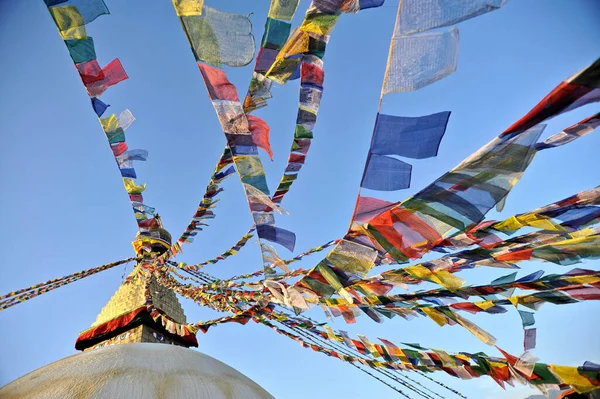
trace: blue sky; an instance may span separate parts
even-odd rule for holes
[[[130,256],[136,224],[114,160],[66,49],[42,0],[0,2],[0,86],[4,90],[0,102],[1,241],[6,243],[0,269],[0,294]],[[594,0],[510,0],[504,8],[460,24],[459,64],[456,73],[415,93],[386,95],[381,112],[414,117],[449,110],[452,115],[437,158],[413,161],[412,188],[384,195],[388,199],[401,200],[417,192],[520,118],[558,83],[594,61],[600,53],[599,4]],[[112,14],[98,18],[87,28],[94,41],[101,66],[118,57],[131,78],[108,90],[102,98],[116,114],[128,107],[138,119],[127,132],[128,147],[148,149],[149,162],[137,164],[138,181],[149,185],[144,195],[147,204],[157,208],[170,232],[177,237],[189,222],[225,142],[186,39],[169,1],[106,1]],[[397,2],[387,0],[384,7],[342,17],[333,33],[325,59],[325,90],[308,162],[282,205],[291,213],[278,218],[278,224],[297,233],[297,253],[343,235],[351,217],[374,122]],[[278,398],[321,398],[396,397],[393,391],[346,364],[309,350],[263,327],[251,323],[245,326],[223,324],[198,337],[201,351],[222,360],[252,378]],[[125,267],[117,267],[0,313],[0,385],[48,363],[75,353],[73,346],[78,333],[88,327],[121,282]],[[592,134],[565,147],[540,153],[510,196],[502,215],[490,213],[492,219],[526,211],[600,184],[597,163],[600,135]],[[562,306],[546,305],[536,313],[537,347],[533,352],[545,362],[579,366],[584,360],[600,361],[597,302]],[[333,327],[397,342],[415,342],[453,352],[463,351],[497,353],[457,326],[439,327],[429,319],[389,320],[379,325],[362,316],[355,326],[336,319]],[[211,226],[197,236],[195,243],[184,248],[181,261],[195,263],[216,256],[235,242],[253,223],[238,179],[228,179]],[[270,124],[274,163],[263,156],[270,187],[276,186],[284,167],[294,129],[298,90],[298,81],[275,87],[269,107],[256,113]],[[499,315],[471,315],[467,316],[497,337],[499,346],[518,356],[522,348],[523,332],[516,310]],[[463,382],[440,373],[433,376],[472,398],[519,398],[534,393],[525,387],[505,392],[487,377]],[[261,268],[259,247],[249,244],[238,256],[204,270],[221,278]],[[260,39],[269,1],[206,1],[211,6],[237,13],[252,13],[254,35]],[[597,103],[551,120],[544,134],[544,138],[600,110]],[[460,273],[470,284],[485,283],[507,273],[502,269],[481,269]],[[182,299],[189,321],[206,320],[217,314]],[[244,94],[252,67],[226,70],[234,84]],[[571,268],[531,262],[522,265],[520,276],[543,268],[547,273],[564,273]],[[295,265],[308,269],[320,259],[317,254]],[[295,23],[300,21],[309,1],[302,1]],[[283,258],[293,255],[281,248]],[[316,310],[309,315],[324,319]]]

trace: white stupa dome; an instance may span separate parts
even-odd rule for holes
[[[218,360],[194,350],[167,344],[136,343],[109,346],[77,354],[57,361],[34,371],[0,388],[0,397],[4,399],[21,398],[112,398],[166,398],[257,399],[274,398],[268,392],[246,376]]]

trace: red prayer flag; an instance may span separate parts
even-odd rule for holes
[[[230,83],[224,71],[198,62],[198,65],[209,93],[209,97],[213,100],[226,100],[239,102],[237,91],[234,85]]]

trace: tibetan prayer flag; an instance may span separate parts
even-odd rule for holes
[[[146,185],[137,185],[133,179],[129,178],[123,178],[124,185],[128,194],[140,194],[146,189]]]
[[[90,97],[97,97],[103,94],[107,88],[129,78],[128,77],[119,59],[115,59],[100,70],[97,67],[97,62],[94,60],[87,63],[76,65],[79,70],[83,82]],[[94,64],[91,69],[91,71],[96,72],[91,74],[88,72],[82,73],[81,65],[90,64],[90,63]]]
[[[373,190],[384,191],[393,191],[403,189],[410,187],[410,182],[412,169],[411,165],[391,157],[374,154],[369,154],[361,183],[361,187]]]
[[[385,211],[390,209],[397,204],[375,198],[368,197],[364,197],[359,195],[356,206],[355,213],[353,220],[365,223],[369,222],[372,218]]]
[[[278,227],[262,224],[258,224],[256,228],[259,238],[267,240],[281,245],[293,252],[295,245],[296,237],[294,233],[284,229]]]
[[[121,112],[118,118],[119,127],[123,130],[127,130],[130,126],[135,120],[136,119],[133,115],[129,109],[125,109],[125,110]]]
[[[200,63],[198,65],[203,77],[211,100],[220,100],[239,101],[237,90],[235,86],[228,81],[225,71]]]
[[[98,117],[100,118],[104,113],[109,106],[110,105],[106,104],[97,98],[92,96],[91,100],[93,108]]]
[[[524,338],[524,350],[527,351],[535,348],[536,346],[536,328],[531,328],[533,329],[527,329],[523,331],[525,331]]]
[[[450,112],[441,112],[435,114],[419,117],[405,117],[380,114],[377,115],[374,134],[371,146],[371,152],[380,155],[396,155],[416,159],[422,159],[436,156],[450,116]]]
[[[383,85],[383,94],[398,92],[414,91],[444,78],[453,73],[457,68],[459,33],[457,27],[448,29],[405,36],[394,36],[391,45],[391,49]]]
[[[234,67],[239,67],[249,64],[254,57],[255,45],[251,29],[251,25],[248,15],[226,13],[203,5],[201,15],[185,15],[180,18],[195,55],[198,61],[214,64],[223,64]]]
[[[233,134],[245,134],[250,135],[250,132],[247,118],[239,101],[220,100],[218,101],[213,101],[213,106],[218,117],[224,133]]]
[[[324,78],[324,72],[321,66],[311,63],[305,62],[301,62],[301,80],[303,85],[312,86],[323,88]]]
[[[62,33],[91,22],[101,15],[109,14],[109,11],[103,0],[71,0],[64,2],[60,2],[59,5],[48,8],[58,28]],[[55,0],[53,3],[58,4]]]
[[[525,276],[515,281],[517,283],[525,283],[534,281],[539,279],[543,276],[544,272],[543,270],[540,270]]]
[[[366,9],[379,7],[383,5],[385,1],[386,0],[358,0],[360,10]]]
[[[372,267],[377,256],[377,251],[367,246],[343,239],[342,239],[330,253],[326,257],[327,261],[336,267],[348,273],[364,278]]]
[[[124,153],[128,148],[126,143],[124,142],[119,142],[115,144],[113,144],[110,146],[114,156],[116,157]]]
[[[557,86],[541,101],[528,113],[518,121],[509,127],[502,135],[514,134],[518,134],[546,120],[562,113],[590,103],[600,101],[600,58],[594,62],[594,63]]]
[[[503,6],[507,0],[463,0],[459,1],[453,0],[403,0],[401,9],[399,9],[400,19],[398,27],[397,34],[409,34],[447,26],[454,25],[458,23],[495,10]]]
[[[132,167],[132,161],[146,161],[148,156],[148,151],[139,149],[134,150],[129,150],[124,152],[115,158],[120,168],[125,168]]]
[[[592,132],[600,125],[600,113],[588,118],[550,137],[541,143],[536,144],[536,150],[540,151],[548,148],[552,148],[564,145]]]
[[[276,50],[274,54],[277,55],[279,49],[281,49],[286,42],[289,36],[291,28],[291,23],[268,17],[265,25],[265,29],[261,45],[262,49],[269,49]],[[263,68],[254,70],[265,70]]]
[[[137,176],[134,168],[122,168],[124,169],[120,169],[120,172],[122,177],[135,179]]]
[[[87,62],[96,59],[96,55],[95,51],[94,42],[90,36],[86,38],[74,39],[69,39],[65,40],[65,43],[72,59],[75,64],[80,63]]]
[[[271,3],[268,15],[269,18],[283,20],[291,20],[295,13],[298,6],[299,0],[275,0],[270,2]]]
[[[535,324],[534,313],[525,311],[518,310],[520,316],[522,320],[523,327],[529,327]]]
[[[190,16],[201,15],[203,6],[204,0],[173,0],[173,4],[175,8],[177,15],[181,17],[184,16]]]
[[[247,117],[249,128],[254,145],[265,150],[268,154],[272,161],[273,157],[273,153],[272,153],[269,141],[269,136],[270,128],[266,122],[262,119],[258,117],[251,115],[247,115]]]

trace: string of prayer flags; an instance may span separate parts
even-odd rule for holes
[[[133,166],[133,160],[145,161],[147,157],[147,152],[143,150],[129,150],[125,140],[125,131],[135,119],[129,110],[123,111],[118,118],[114,114],[108,117],[102,117],[108,107],[105,103],[98,99],[108,88],[128,78],[126,73],[119,59],[115,59],[102,68],[97,61],[94,40],[87,36],[85,25],[91,22],[101,15],[110,14],[103,0],[70,0],[66,1],[50,0],[45,0],[48,9],[56,24],[88,94],[91,98],[91,106],[98,117],[119,168],[127,192],[128,192],[136,220],[140,229],[140,235],[150,235],[148,229],[155,224],[155,217],[148,218],[148,214],[154,216],[155,209],[144,205],[142,193],[145,189],[145,185],[139,185],[133,180],[138,176]]]
[[[185,265],[193,270],[197,270],[209,264],[214,264],[236,254],[236,253],[255,235],[251,233],[255,230],[254,226],[250,231],[243,236],[240,240],[230,248],[217,257],[208,260],[194,265]]]
[[[257,197],[256,192],[260,193],[259,197],[268,197],[269,193],[263,166],[258,153],[257,146],[249,144],[253,137],[247,117],[239,100],[236,89],[228,80],[224,71],[198,62],[203,79],[227,140],[227,144],[232,153],[234,163],[245,189],[246,195],[259,237],[259,245],[262,234],[268,235],[268,239],[293,249],[295,238],[294,234],[284,229],[276,229],[272,208],[262,206],[266,201],[253,201],[250,197]],[[195,48],[194,40],[198,39],[186,26],[185,18],[200,18],[195,16],[193,17],[180,17],[183,26],[189,41],[195,51],[197,60],[209,61],[207,59],[199,57]],[[261,244],[265,271],[269,266],[268,258]],[[255,189],[252,193],[247,190],[250,185]],[[203,17],[208,9],[203,7]],[[228,27],[224,25],[221,29],[227,31]],[[252,36],[252,55],[254,50]],[[233,66],[236,63],[225,63]],[[290,236],[294,236],[293,241]]]
[[[113,262],[100,266],[74,273],[70,275],[54,279],[25,288],[10,292],[0,296],[0,311],[4,310],[8,308],[33,298],[70,283],[83,279],[92,275],[135,260],[135,257]]]
[[[575,250],[566,251],[562,250],[555,250],[555,243],[566,240],[562,232],[568,231],[561,224],[552,224],[553,234],[549,236],[545,232],[541,241],[537,234],[529,233],[524,236],[508,240],[499,245],[487,248],[494,251],[487,254],[477,250],[469,250],[446,256],[440,259],[425,263],[428,267],[437,269],[438,273],[444,270],[451,273],[479,266],[512,267],[512,263],[519,261],[533,258],[541,260],[552,259],[563,264],[568,259],[572,262],[580,261],[582,257],[587,258],[597,256],[594,250],[595,232],[594,228],[586,228],[578,232],[573,232],[573,237],[591,237],[584,240],[579,239],[572,244],[568,242],[560,245],[575,245]],[[588,207],[600,200],[600,190],[595,189],[585,191],[522,215],[534,214],[538,213],[552,215],[570,223],[571,218],[560,217],[563,213],[567,213],[575,208]],[[378,277],[379,281],[383,281],[394,284],[415,283],[425,278],[426,274],[410,274],[404,269],[386,271]],[[311,271],[306,279],[311,282],[306,287],[324,295],[331,295],[331,293],[320,284],[327,283],[325,279],[317,284],[318,276],[317,272]],[[591,223],[598,222],[598,208],[594,212],[589,212],[590,218],[580,218],[581,223]],[[483,223],[479,225],[485,228],[504,225],[507,221],[498,223]],[[494,289],[496,294],[515,289],[509,286]],[[374,204],[373,209],[381,208],[390,209],[390,203]],[[438,283],[451,284],[446,276],[441,280],[428,280]],[[531,248],[524,251],[522,255],[514,251],[520,248]],[[485,294],[492,288],[484,287],[482,293]],[[521,224],[517,227],[509,227],[515,230],[526,225]],[[517,284],[521,284],[526,280],[521,278]],[[457,295],[463,295],[463,291],[458,291]],[[587,297],[594,296],[587,291]],[[510,263],[505,263],[505,259],[510,259]],[[468,240],[469,246],[474,241]],[[498,227],[499,231],[506,228]],[[358,284],[357,281],[350,284]],[[356,240],[356,236],[351,239]],[[573,255],[576,250],[577,255]]]
[[[411,258],[419,257],[443,240],[442,236],[454,228],[461,230],[472,224],[480,222],[486,213],[507,195],[532,160],[535,152],[532,148],[545,126],[538,126],[523,134],[507,140],[497,138],[425,189],[395,208],[387,211],[372,219],[368,225],[377,231],[382,238],[403,254]],[[416,237],[407,241],[408,237]]]
[[[308,344],[299,336],[284,331],[275,327],[267,321],[267,317],[254,317],[255,320],[274,329],[279,333],[300,342],[303,346],[339,359],[344,361],[368,365],[373,368],[384,368],[401,371],[411,370],[434,371],[444,371],[453,377],[469,376],[466,378],[476,378],[486,374],[491,377],[502,386],[504,382],[508,382],[517,377],[532,384],[567,384],[577,382],[573,387],[579,392],[588,392],[600,386],[600,380],[597,374],[587,373],[583,368],[549,365],[542,363],[534,363],[530,371],[524,372],[522,367],[514,368],[518,359],[498,348],[506,359],[489,356],[481,352],[474,354],[463,352],[456,354],[450,354],[442,350],[422,348],[419,344],[418,349],[399,348],[388,340],[380,339],[384,346],[374,344],[364,336],[359,336],[360,341],[352,339],[346,334],[338,333],[332,330],[328,331],[322,331],[306,320],[300,322],[277,314],[277,320],[287,327],[293,330],[301,328],[327,342],[344,342],[349,349],[354,350],[363,355],[375,358],[381,357],[385,360],[373,360],[355,355],[344,354],[317,344]],[[515,374],[509,372],[509,366]]]
[[[589,66],[558,85],[531,110],[523,117],[516,122],[501,134],[503,135],[514,135],[519,134],[544,121],[560,114],[577,108],[590,103],[600,101],[600,59],[599,59]]]
[[[296,235],[275,225],[274,211],[285,212],[279,205],[305,163],[311,144],[324,86],[323,58],[330,35],[341,14],[383,5],[383,0],[312,0],[301,25],[293,31],[290,26],[299,0],[272,0],[251,81],[243,105],[221,66],[247,66],[254,57],[254,40],[248,15],[228,14],[204,5],[204,0],[173,0],[173,5],[188,38],[214,108],[228,143],[190,223],[176,242],[161,256],[148,255],[140,262],[136,272],[206,307],[231,314],[218,319],[187,326],[173,322],[148,300],[144,309],[170,333],[188,337],[219,323],[256,321],[318,352],[391,376],[388,371],[442,371],[463,379],[488,375],[501,385],[519,381],[535,385],[562,384],[584,393],[600,386],[598,367],[587,362],[581,368],[545,365],[527,353],[518,358],[502,351],[505,359],[464,352],[456,355],[414,344],[404,349],[383,338],[380,345],[359,333],[357,339],[301,317],[294,317],[274,310],[284,306],[297,314],[318,304],[330,320],[341,316],[349,324],[362,314],[379,323],[388,318],[428,317],[440,326],[458,324],[489,346],[495,344],[495,337],[464,317],[462,312],[500,314],[515,306],[523,325],[525,352],[536,345],[535,311],[545,302],[560,305],[600,299],[600,275],[592,270],[576,269],[561,275],[534,272],[517,279],[515,272],[484,285],[469,286],[455,273],[481,266],[517,269],[518,261],[539,260],[566,265],[600,257],[600,188],[588,190],[549,205],[499,221],[483,220],[492,207],[502,208],[509,193],[539,150],[562,146],[593,131],[600,123],[598,113],[539,143],[546,119],[600,99],[600,60],[559,85],[543,101],[493,141],[408,200],[395,203],[359,195],[351,224],[345,236],[284,261],[266,241],[294,250]],[[153,252],[152,241],[162,224],[155,208],[143,203],[144,184],[138,183],[134,162],[147,160],[147,151],[129,149],[124,132],[135,119],[129,111],[104,117],[109,105],[99,99],[106,89],[128,77],[118,58],[101,68],[93,39],[86,34],[85,24],[109,12],[102,0],[45,0],[91,100],[118,166],[140,230],[135,246],[137,252]],[[455,24],[502,7],[506,0],[469,0],[458,3],[447,0],[402,0],[399,8],[380,98],[389,93],[416,90],[450,75],[456,68],[459,36]],[[360,188],[389,191],[410,187],[412,166],[395,157],[425,159],[437,155],[451,112],[415,117],[396,116],[378,111]],[[169,261],[212,219],[223,179],[238,172],[255,224],[235,245],[215,258],[191,265]],[[298,109],[293,140],[285,172],[271,197],[258,148],[272,156],[267,122],[248,113],[266,105],[273,81],[281,84],[300,78]],[[204,265],[217,263],[237,253],[257,231],[263,259],[263,270],[219,281],[200,270]],[[92,269],[0,297],[1,310],[97,272]],[[442,257],[368,276],[373,266],[406,263],[433,250],[445,253]],[[311,270],[290,270],[287,265],[331,246],[331,251]],[[391,290],[427,280],[444,288],[396,294]],[[510,237],[525,226],[536,230]],[[514,295],[516,289],[529,290],[526,294]]]
[[[91,22],[99,16],[110,13],[102,0],[70,0],[64,2],[46,1],[46,5],[56,24],[85,87],[90,97],[98,97],[108,88],[128,78],[126,72],[118,59],[113,60],[102,69],[97,61],[94,42],[92,37],[88,37],[84,25]],[[95,112],[99,112],[93,103]]]
[[[490,249],[501,244],[494,237],[493,245],[486,245],[485,242],[489,236],[494,236],[492,232],[500,232],[506,234],[513,234],[520,229],[526,226],[561,233],[577,230],[586,225],[593,224],[600,215],[600,188],[586,190],[564,199],[529,212],[524,213],[510,217],[502,221],[488,221],[479,224],[466,233],[460,232],[445,239],[439,246],[458,248],[463,248],[475,244]],[[509,243],[512,241],[504,241],[501,243]]]
[[[449,0],[404,0],[399,3],[397,20],[391,43],[382,92],[382,96],[391,93],[417,90],[423,87],[447,77],[455,71],[457,66],[459,34],[458,28],[452,25],[497,9],[503,6],[506,0],[471,0],[456,2]],[[443,28],[433,31],[429,31],[435,28]]]
[[[312,1],[308,9],[301,26],[292,33],[287,41],[280,50],[271,66],[264,76],[282,85],[295,76],[301,61],[302,54],[312,54],[322,59],[323,57],[329,33],[332,31],[340,16],[339,5],[331,7],[326,7],[318,1]]]
[[[394,35],[392,40],[390,53],[382,90],[382,94],[388,94],[398,92],[414,91],[444,78],[453,73],[456,69],[458,58],[458,47],[459,37],[458,28],[454,27],[444,30],[420,33],[409,35]]]
[[[595,130],[600,124],[600,113],[598,113],[577,123],[552,136],[540,143],[536,144],[536,150],[540,151],[548,148],[552,148],[564,145],[588,134]]]
[[[469,0],[457,2],[452,0],[403,0],[400,15],[400,22],[397,31],[401,34],[410,34],[425,31],[436,28],[454,25],[461,22],[495,10],[503,6],[507,0]]]
[[[279,52],[286,42],[289,36],[291,29],[291,21],[298,7],[299,0],[272,0],[270,6],[260,47],[256,60],[254,71],[251,79],[246,97],[244,101],[244,110],[247,114],[252,111],[266,106],[266,100],[272,97],[270,90],[273,82],[268,78],[265,75],[271,67]]]
[[[234,67],[239,67],[249,64],[254,58],[255,47],[254,37],[251,31],[251,24],[248,15],[226,13],[203,5],[201,14],[188,14],[179,16],[197,61],[201,61],[215,65],[223,64]],[[189,0],[187,4],[197,3],[202,5],[203,1],[195,1]]]
[[[200,202],[192,219],[178,240],[171,246],[171,255],[175,256],[179,252],[181,252],[181,244],[193,242],[194,238],[198,231],[203,230],[203,226],[207,226],[206,221],[215,217],[214,213],[209,210],[214,208],[218,200],[214,198],[223,190],[220,185],[227,177],[235,173],[235,168],[231,165],[233,161],[232,155],[230,149],[226,148],[216,165],[210,180],[206,188],[202,199]]]
[[[269,31],[263,37],[263,46],[272,50],[269,62],[270,66],[267,71],[258,70],[258,60],[255,70],[261,73],[259,77],[265,76],[264,80],[269,82],[273,80],[282,84],[298,75],[300,79],[299,105],[293,142],[285,171],[272,197],[273,202],[280,203],[296,179],[305,161],[311,142],[322,95],[324,78],[323,61],[327,42],[329,38],[325,35],[331,32],[337,21],[340,12],[347,11],[342,4],[314,1],[310,6],[301,25],[285,43],[281,39],[290,35],[286,23],[267,21]],[[244,109],[256,109],[261,103],[249,91],[244,104]],[[382,0],[365,1],[359,9],[377,7],[383,4]],[[274,31],[281,30],[276,36],[279,40],[264,39],[270,37],[271,23],[274,24]],[[258,85],[262,78],[256,80],[252,77],[256,87],[268,88],[266,84]],[[273,0],[272,7],[276,4],[277,0]],[[271,98],[269,93],[265,98]]]
[[[133,165],[133,161],[146,161],[149,153],[145,150],[129,150],[125,141],[125,131],[135,119],[129,110],[125,110],[117,117],[114,113],[108,117],[99,118],[101,124],[103,128],[121,174],[125,188],[129,196],[136,220],[142,236],[146,236],[150,234],[149,230],[154,224],[155,209],[144,204],[142,194],[146,188],[146,184],[137,184],[134,180],[137,176]]]
[[[285,194],[289,191],[292,184],[297,178],[299,172],[303,165],[309,149],[313,136],[312,131],[315,125],[323,90],[323,60],[316,55],[312,54],[303,54],[301,58],[300,67],[300,85],[299,104],[293,141],[285,171],[279,183],[273,196],[273,201],[280,204]]]
[[[541,291],[556,290],[569,292],[571,296],[577,299],[584,298],[584,301],[595,296],[581,296],[579,290],[588,285],[593,285],[600,282],[600,272],[583,269],[574,269],[564,274],[560,275],[553,274],[543,277],[537,272],[516,281],[513,280],[516,272],[493,281],[489,285],[471,286],[464,286],[454,290],[441,288],[404,294],[384,295],[389,291],[389,287],[378,293],[369,293],[363,299],[369,303],[385,305],[411,301],[439,298],[456,298],[467,299],[473,296],[482,297],[499,294],[505,296],[506,292],[511,294],[516,289]],[[535,321],[532,313],[518,310],[525,328],[533,325]],[[356,289],[358,285],[377,283],[382,284],[384,279],[378,279],[374,281],[370,280],[352,282],[349,288]],[[384,283],[389,285],[391,281]]]

